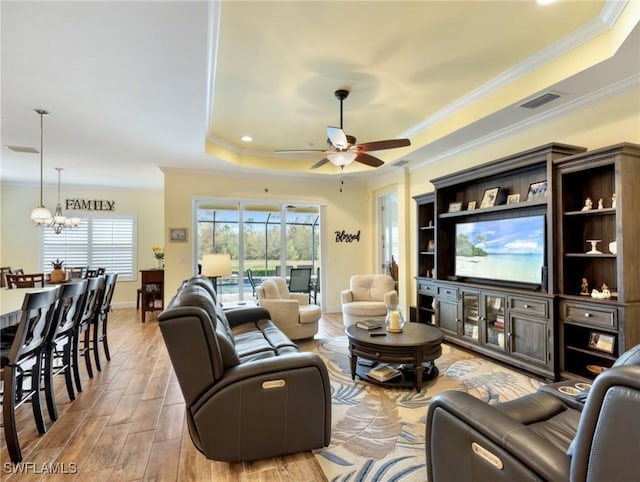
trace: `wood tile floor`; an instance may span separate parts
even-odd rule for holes
[[[156,319],[148,315],[147,323],[140,323],[139,312],[132,308],[112,310],[109,320],[109,341],[112,357],[110,362],[103,363],[103,370],[90,379],[84,374],[84,389],[72,403],[68,399],[62,375],[55,378],[59,417],[55,423],[51,423],[45,410],[48,432],[38,436],[29,403],[17,410],[17,422],[24,463],[16,468],[10,464],[3,432],[0,442],[1,480],[20,481],[26,480],[159,481],[320,481],[326,480],[311,452],[247,463],[226,463],[209,461],[194,448],[189,436],[184,414],[184,402],[161,336]],[[344,334],[340,313],[323,315],[317,337],[338,336]]]

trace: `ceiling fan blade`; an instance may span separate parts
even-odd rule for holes
[[[282,154],[285,153],[296,153],[317,152],[324,152],[327,150],[325,149],[292,149],[288,150],[275,150],[274,153]]]
[[[331,144],[334,148],[339,149],[346,149],[348,146],[348,140],[346,135],[341,128],[333,127],[329,126],[327,129],[327,134]]]
[[[374,167],[381,167],[384,163],[383,161],[375,157],[370,155],[363,152],[359,152],[355,160],[356,161],[369,166]]]
[[[369,142],[358,144],[356,147],[363,151],[374,151],[381,150],[390,149],[408,146],[410,145],[410,139],[391,139],[393,140],[388,140]]]
[[[329,162],[330,162],[328,158],[326,157],[325,157],[310,167],[310,169],[315,169],[320,167]]]

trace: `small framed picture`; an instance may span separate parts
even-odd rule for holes
[[[486,189],[483,195],[482,202],[481,200],[480,208],[492,207],[495,206],[498,194],[500,188],[498,186],[494,188]]]
[[[512,194],[508,195],[507,199],[506,204],[515,204],[519,203],[520,198],[520,194],[519,193],[517,194]]]
[[[169,228],[169,240],[172,242],[187,242],[187,228]]]
[[[606,335],[598,332],[592,331],[589,338],[589,348],[611,354],[614,352],[615,337],[612,335]]]
[[[530,184],[527,196],[527,201],[540,200],[546,198],[547,192],[547,180],[543,181],[537,182]]]
[[[448,212],[460,212],[462,209],[462,202],[454,202],[449,204],[449,208]]]
[[[467,208],[467,210],[472,210],[476,209],[476,201],[469,201]]]

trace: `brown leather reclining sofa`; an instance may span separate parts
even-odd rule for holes
[[[208,459],[231,462],[246,461],[310,450],[328,446],[331,434],[331,402],[328,372],[321,358],[315,353],[303,352],[270,321],[268,312],[261,308],[243,308],[224,311],[216,301],[216,294],[208,278],[198,276],[184,282],[165,310],[158,317],[160,329],[185,400],[187,421],[193,443]]]

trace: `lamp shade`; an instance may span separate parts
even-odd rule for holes
[[[210,277],[218,277],[232,275],[232,268],[230,255],[225,253],[220,254],[207,254],[203,256],[202,265],[202,275]]]
[[[349,151],[341,151],[337,152],[328,153],[327,158],[335,165],[341,167],[348,165],[356,159],[357,153]]]

